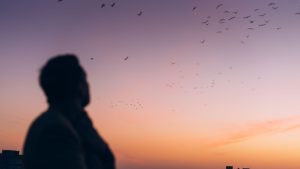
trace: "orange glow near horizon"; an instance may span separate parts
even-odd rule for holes
[[[86,108],[93,121],[95,127],[111,147],[117,158],[118,169],[220,169],[229,164],[240,168],[247,167],[254,169],[300,169],[300,147],[300,54],[299,50],[300,38],[300,26],[299,3],[295,0],[275,2],[279,9],[270,8],[268,0],[253,0],[249,1],[227,0],[221,8],[215,9],[221,1],[151,0],[147,1],[133,0],[116,1],[116,6],[101,8],[93,1],[64,1],[60,3],[54,0],[45,2],[30,0],[22,2],[3,0],[0,4],[0,74],[1,80],[0,95],[0,149],[14,149],[22,151],[23,143],[28,128],[33,120],[41,113],[47,109],[47,102],[38,84],[39,70],[49,58],[58,54],[71,53],[78,55],[81,64],[87,73],[91,91],[91,104]],[[135,15],[142,8],[144,12],[142,16]],[[226,23],[218,22],[223,18],[227,18]],[[209,18],[209,25],[203,24]],[[194,6],[198,6],[196,10],[192,10]],[[232,16],[237,17],[229,21]],[[250,15],[249,19],[243,18]]]

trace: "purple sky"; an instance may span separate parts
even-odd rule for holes
[[[0,0],[0,75],[1,79],[0,98],[0,149],[22,149],[23,140],[30,122],[41,112],[46,109],[46,103],[37,81],[40,67],[52,56],[65,53],[74,53],[78,55],[82,64],[87,71],[92,93],[92,102],[88,110],[93,119],[95,126],[109,143],[116,154],[120,169],[135,168],[143,169],[152,168],[168,168],[176,166],[180,169],[195,168],[217,169],[229,164],[242,167],[280,169],[278,168],[299,169],[300,113],[300,49],[300,1],[296,0],[222,0],[64,0],[60,2],[53,0],[28,0],[24,1],[10,0]],[[115,7],[109,6],[116,1]],[[142,10],[142,16],[137,15]],[[103,2],[106,6],[101,8]],[[216,9],[219,4],[223,5]]]

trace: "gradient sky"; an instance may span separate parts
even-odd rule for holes
[[[53,0],[0,0],[0,75],[1,79],[0,96],[0,149],[14,149],[21,150],[26,132],[32,120],[47,108],[46,100],[38,84],[39,69],[49,58],[58,54],[71,53],[77,54],[88,75],[91,88],[92,102],[87,108],[96,128],[109,143],[116,155],[118,169],[221,169],[228,165],[239,167],[249,167],[253,169],[300,169],[300,147],[300,12],[300,0],[294,0],[158,0],[64,0],[60,2]],[[105,7],[101,9],[101,3],[107,3]],[[109,7],[113,2],[117,2],[114,7]],[[220,23],[221,18],[225,18],[225,23]],[[136,15],[143,10],[142,16]],[[224,4],[217,9],[217,4]],[[203,24],[207,19],[209,24]],[[275,5],[268,4],[275,1]]]

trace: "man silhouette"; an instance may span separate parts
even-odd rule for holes
[[[110,149],[103,139],[99,135],[93,126],[92,122],[84,109],[89,104],[90,98],[88,85],[85,72],[80,65],[76,56],[68,54],[51,58],[42,69],[40,75],[39,82],[47,98],[49,106],[48,110],[35,119],[28,131],[23,150],[24,154],[24,161],[25,169],[115,169],[115,162],[114,157]]]

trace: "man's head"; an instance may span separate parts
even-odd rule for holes
[[[67,55],[62,55],[51,58],[41,70],[39,81],[42,88],[46,95],[48,99],[49,104],[58,103],[62,101],[66,101],[70,100],[79,99],[84,108],[89,102],[89,91],[88,84],[86,79],[86,75],[83,69],[80,65],[78,60],[76,56],[71,54],[65,54]]]

